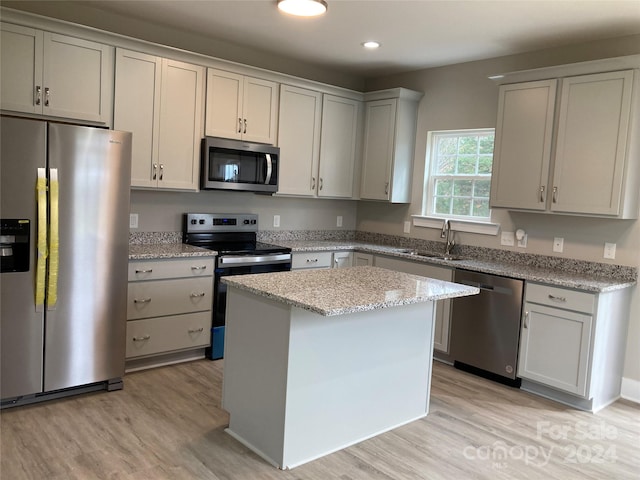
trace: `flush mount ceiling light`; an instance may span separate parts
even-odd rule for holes
[[[327,3],[323,0],[278,0],[278,8],[284,12],[292,15],[309,17],[321,15],[325,13],[327,9]]]
[[[375,41],[367,41],[362,44],[363,46],[364,47],[368,49],[376,49],[380,47],[380,43]]]

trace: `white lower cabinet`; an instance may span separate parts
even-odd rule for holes
[[[453,281],[453,269],[427,264],[423,262],[415,262],[403,260],[382,256],[374,256],[374,266],[402,272],[447,281]],[[434,349],[444,353],[449,353],[450,312],[451,299],[436,301],[435,319]]]
[[[521,388],[585,410],[596,411],[619,398],[629,315],[629,289],[598,293],[585,292],[528,282],[526,282],[518,366],[518,376],[524,380]]]
[[[328,251],[323,251],[321,252],[294,252],[292,255],[292,270],[305,269],[313,269],[332,268],[332,252]]]
[[[333,260],[332,267],[335,268],[340,268],[351,267],[353,264],[353,252],[334,252],[332,255]]]
[[[374,256],[372,254],[368,254],[359,252],[355,252],[353,258],[353,265],[356,266],[373,266],[373,260]]]
[[[135,261],[129,262],[129,271],[126,350],[127,370],[149,367],[202,356],[204,347],[210,345],[210,336],[212,313],[214,259],[206,257],[194,257],[187,259],[178,259]]]

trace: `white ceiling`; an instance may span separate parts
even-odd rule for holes
[[[172,0],[92,0],[84,3],[96,8],[184,30],[331,69],[368,77],[384,74],[476,60],[607,38],[640,33],[640,0],[466,0],[327,0],[328,10],[324,16],[312,19],[292,17],[278,12],[275,0]],[[379,41],[383,46],[375,51],[366,51],[360,43],[371,39]]]

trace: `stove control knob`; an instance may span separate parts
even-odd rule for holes
[[[196,225],[197,224],[197,220],[195,219],[191,219],[190,223],[193,225]]]
[[[256,224],[257,222],[254,218],[252,221],[251,219],[251,224]]]
[[[248,225],[250,222],[250,220],[246,219],[243,221],[243,224]]]
[[[201,225],[205,224],[205,220],[204,219],[200,219],[199,222],[199,224],[203,224]]]

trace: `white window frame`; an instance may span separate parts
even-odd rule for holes
[[[458,137],[468,135],[480,135],[495,134],[495,128],[483,128],[479,129],[468,129],[437,131],[432,131],[428,132],[427,150],[427,158],[425,172],[425,178],[423,194],[423,216],[430,217],[448,219],[452,219],[469,222],[487,223],[491,221],[491,209],[487,216],[482,217],[465,215],[443,214],[433,213],[433,204],[435,184],[436,178],[447,178],[459,180],[469,179],[471,180],[482,179],[491,180],[491,174],[477,175],[453,175],[449,176],[435,175],[434,170],[436,165],[435,158],[435,149],[437,145],[437,140],[442,137],[449,136]]]

